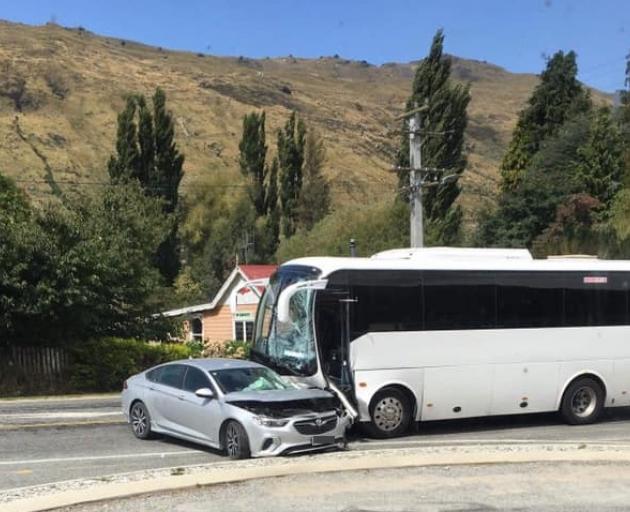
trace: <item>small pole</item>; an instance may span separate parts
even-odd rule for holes
[[[350,256],[352,257],[356,257],[356,240],[354,239],[350,239],[349,242]]]
[[[421,142],[420,129],[421,125],[420,116],[420,112],[416,111],[409,119],[410,172],[410,243],[411,247],[423,247],[423,216],[422,193],[422,180],[420,174],[422,169],[421,154]]]

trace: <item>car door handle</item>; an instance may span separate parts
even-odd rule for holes
[[[184,395],[180,395],[177,397],[178,399],[183,401],[185,399]]]

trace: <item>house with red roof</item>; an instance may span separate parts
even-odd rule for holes
[[[211,302],[162,312],[165,317],[181,317],[185,323],[186,338],[190,340],[216,342],[235,340],[243,341],[252,339],[256,309],[264,291],[266,282],[276,269],[277,265],[236,265]]]

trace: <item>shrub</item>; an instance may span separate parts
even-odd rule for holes
[[[70,384],[74,391],[117,391],[121,389],[124,381],[130,376],[145,370],[153,366],[170,361],[188,358],[194,355],[195,350],[186,344],[162,343],[149,343],[135,339],[106,338],[93,340],[71,349],[73,362],[70,377]]]
[[[212,341],[208,341],[206,342],[202,353],[203,357],[216,358],[248,359],[251,348],[251,343],[244,341],[229,340],[224,342]]]

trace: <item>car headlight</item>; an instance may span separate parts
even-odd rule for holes
[[[289,420],[285,419],[278,419],[261,416],[257,416],[253,418],[259,425],[267,427],[282,427],[288,424]]]

